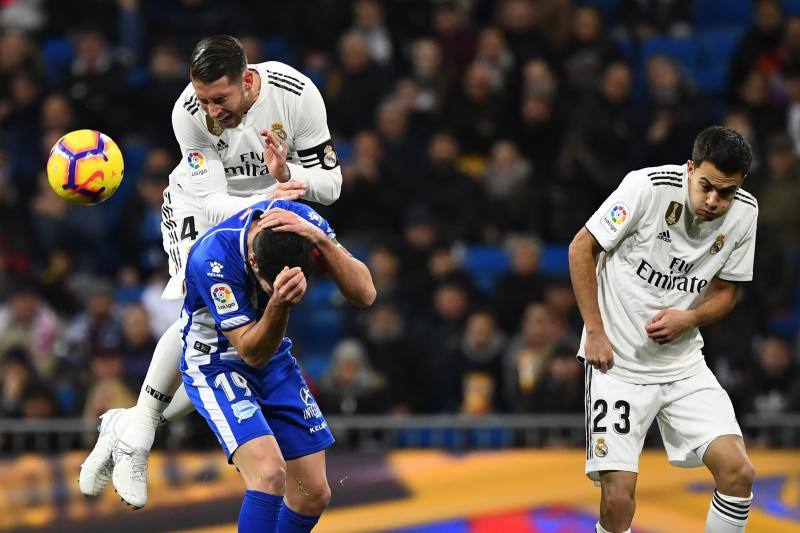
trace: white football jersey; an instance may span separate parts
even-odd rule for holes
[[[176,186],[198,199],[199,207],[210,224],[216,224],[257,201],[267,199],[266,195],[277,182],[270,176],[264,158],[264,139],[258,132],[263,129],[271,130],[286,142],[292,181],[305,181],[308,186],[304,199],[325,204],[333,203],[339,196],[342,178],[338,160],[327,124],[326,109],[320,92],[309,78],[286,64],[271,61],[248,66],[260,75],[261,85],[258,97],[236,128],[224,129],[202,109],[191,84],[182,92],[173,109],[172,124],[182,155],[182,160],[170,176],[170,187]]]
[[[687,165],[666,165],[631,172],[586,223],[586,227],[606,252],[600,256],[597,268],[599,306],[605,329],[614,352],[614,366],[608,373],[627,382],[645,384],[670,382],[693,375],[704,367],[703,340],[697,328],[687,331],[672,342],[660,345],[649,339],[644,327],[660,310],[671,308],[685,310],[697,307],[714,276],[723,280],[739,282],[752,280],[758,207],[755,198],[744,190],[738,190],[728,212],[711,222],[696,218],[689,206]],[[584,328],[579,355],[583,358],[586,333]]]

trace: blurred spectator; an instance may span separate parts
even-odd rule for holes
[[[551,413],[583,413],[585,397],[584,382],[584,366],[576,360],[577,346],[570,343],[558,343],[553,348],[547,366],[546,374],[540,383],[529,396],[521,394],[515,407],[524,412]]]
[[[54,351],[56,343],[59,341],[60,325],[58,317],[48,305],[42,300],[34,283],[28,280],[15,280],[8,302],[0,307],[0,352],[15,346],[23,347],[29,355],[31,361],[37,372],[46,378],[51,376],[55,366]]]
[[[528,411],[532,409],[531,400],[537,387],[539,387],[547,371],[553,345],[556,340],[556,336],[553,329],[552,317],[547,306],[540,303],[531,303],[525,310],[520,331],[518,335],[512,339],[504,358],[504,395],[511,411],[516,412]]]
[[[22,393],[22,403],[21,410],[23,419],[43,419],[52,418],[59,415],[55,397],[49,387],[49,386],[40,382],[29,382]]]
[[[318,391],[316,395],[320,408],[324,413],[334,415],[375,414],[384,412],[382,393],[383,379],[374,373],[370,368],[365,356],[365,349],[357,339],[345,339],[337,344],[333,351],[333,355],[328,369],[319,382]]]
[[[705,123],[703,102],[699,101],[694,91],[682,74],[676,62],[667,56],[658,55],[651,58],[647,65],[648,97],[644,126],[646,130],[643,143],[644,149],[638,166],[649,166],[667,163],[682,164],[690,151],[699,124]]]
[[[548,279],[544,293],[543,301],[547,306],[553,320],[554,336],[565,343],[575,343],[579,340],[583,326],[583,322],[578,309],[574,293],[569,278]]]
[[[502,406],[501,389],[501,384],[503,376],[503,356],[506,346],[504,336],[498,329],[491,313],[479,310],[472,313],[467,319],[461,344],[458,363],[462,370],[462,382],[466,386],[477,375],[484,376],[490,389],[490,394],[485,406],[486,411],[482,409],[475,409],[477,404],[484,403],[470,400],[470,391],[467,387],[463,393],[462,400],[462,411],[471,414],[480,414],[487,411],[492,411]]]
[[[569,228],[567,234],[572,235],[583,225],[595,206],[596,198],[607,196],[633,167],[633,148],[639,137],[636,126],[636,114],[631,99],[632,73],[625,63],[616,62],[610,64],[604,72],[598,93],[590,98],[572,114],[570,130],[567,134],[559,160],[559,172],[564,179],[558,184],[562,192],[555,209],[556,225],[561,228]],[[559,240],[568,240],[567,235],[558,235]]]
[[[147,119],[137,125],[137,129],[146,135],[146,139],[154,146],[170,146],[173,141],[170,118],[172,114],[172,109],[176,99],[182,92],[188,82],[188,69],[183,56],[175,45],[167,40],[157,44],[150,53],[148,69],[149,75],[139,90],[139,102],[147,112]],[[253,60],[248,54],[248,59],[252,64]]]
[[[32,365],[28,351],[18,345],[6,348],[0,361],[0,399],[0,418],[21,418],[23,414],[24,393],[29,385],[37,381],[36,371]]]
[[[135,398],[125,384],[123,379],[125,366],[122,357],[116,350],[100,350],[95,353],[89,361],[91,373],[87,395],[83,411],[83,419],[94,420],[109,409],[129,406],[135,403]]]
[[[421,166],[422,150],[418,140],[408,132],[408,110],[398,100],[387,100],[378,106],[376,114],[376,128],[383,144],[386,159],[392,162],[392,168],[397,176],[406,176],[416,173]]]
[[[348,138],[355,132],[372,128],[374,113],[380,99],[389,92],[391,78],[388,72],[372,61],[364,37],[357,33],[351,32],[341,37],[339,44],[339,60],[341,67],[341,74],[338,87],[329,94],[327,101],[334,128]]]
[[[691,26],[693,2],[689,0],[660,0],[656,2],[648,0],[623,0],[618,7],[620,13],[623,14],[626,27],[634,39],[642,41],[661,34],[670,34],[674,36],[685,36],[691,34]]]
[[[129,106],[115,104],[130,101],[131,92],[127,82],[127,68],[113,56],[113,52],[102,31],[94,28],[88,28],[75,33],[75,56],[63,86],[70,97],[82,123],[86,127],[102,131],[116,139],[121,138],[128,131],[130,122]]]
[[[423,38],[414,42],[411,46],[411,69],[410,76],[419,84],[420,90],[418,105],[423,109],[438,113],[444,106],[444,101],[450,90],[451,84],[451,77],[445,69],[442,63],[442,53],[438,43],[434,40],[429,38]]]
[[[551,175],[555,160],[554,155],[560,151],[562,145],[564,133],[564,122],[557,105],[555,95],[549,94],[527,94],[522,99],[514,137],[537,173],[543,176]]]
[[[770,94],[766,75],[754,69],[744,79],[738,89],[738,101],[743,110],[748,113],[752,121],[757,139],[763,145],[771,132],[783,130],[785,125],[785,116],[775,103]]]
[[[41,108],[41,127],[44,132],[53,132],[60,136],[77,128],[72,107],[67,97],[60,93],[52,93],[43,100]]]
[[[450,70],[452,75],[460,75],[467,66],[474,56],[476,44],[476,33],[465,16],[464,12],[455,1],[445,0],[435,4],[432,22],[434,34],[441,48],[443,56],[448,59],[446,68]]]
[[[538,58],[552,59],[554,54],[550,45],[536,24],[536,16],[534,3],[527,0],[503,0],[497,4],[497,18],[512,52],[517,62],[521,65],[531,59]]]
[[[798,207],[800,203],[800,162],[794,148],[791,138],[785,134],[777,134],[770,139],[767,156],[768,182],[762,185],[763,189],[759,196],[759,218],[760,228],[780,241],[785,249],[800,253],[800,211]]]
[[[490,374],[479,372],[467,372],[462,379],[462,401],[460,409],[460,413],[474,416],[487,414],[495,410],[495,406],[494,399],[496,395],[497,383]]]
[[[510,201],[515,191],[531,178],[531,168],[529,162],[522,158],[516,145],[510,141],[498,141],[492,148],[489,161],[482,177],[482,182],[485,193],[489,198],[499,202]]]
[[[78,366],[82,366],[96,354],[119,350],[122,340],[122,325],[115,305],[114,292],[109,282],[101,280],[95,280],[91,286],[84,287],[82,295],[85,303],[85,310],[71,321],[66,328],[64,336],[67,346],[65,357]]]
[[[369,313],[365,329],[361,337],[365,345],[369,365],[377,374],[383,383],[387,411],[396,414],[406,414],[421,409],[425,396],[420,394],[419,385],[425,382],[424,372],[420,367],[422,363],[419,353],[419,347],[414,345],[410,332],[403,317],[393,305],[379,303]]]
[[[603,72],[608,64],[622,59],[622,53],[617,45],[613,43],[603,31],[603,24],[601,12],[596,6],[585,5],[574,8],[572,18],[572,28],[571,37],[563,52],[564,57],[563,64],[565,85],[575,98],[590,92],[599,84]]]
[[[514,56],[509,49],[504,35],[501,30],[495,27],[490,27],[485,29],[480,33],[477,50],[475,56],[475,62],[486,66],[490,73],[490,81],[494,91],[500,91],[504,89],[511,72],[515,64]]]
[[[466,71],[460,88],[453,97],[448,99],[448,105],[445,116],[449,126],[458,132],[461,145],[465,152],[472,154],[485,155],[488,151],[492,140],[508,130],[509,121],[506,115],[506,108],[502,94],[494,89],[491,82],[492,72],[487,66],[481,63],[473,63]]]
[[[511,263],[511,270],[497,279],[493,292],[493,308],[499,324],[504,331],[510,334],[516,332],[519,327],[525,309],[532,302],[541,302],[544,296],[545,280],[539,271],[539,264],[541,249],[541,244],[537,238],[529,236],[515,236],[508,239],[507,248]]]
[[[460,146],[455,135],[445,132],[438,132],[432,136],[428,146],[428,166],[420,173],[417,180],[409,180],[410,190],[410,197],[421,197],[433,213],[430,218],[439,221],[447,221],[447,225],[441,225],[439,230],[445,240],[449,241],[468,238],[474,238],[482,232],[482,221],[473,216],[480,210],[483,201],[480,186],[477,182],[459,169]]]
[[[755,70],[761,74],[767,76],[774,74],[779,66],[780,56],[779,50],[783,33],[782,21],[783,15],[782,6],[778,0],[759,0],[755,2],[753,27],[744,35],[731,61],[729,75],[729,88],[738,89],[750,73]]]
[[[420,345],[425,346],[424,362],[424,374],[428,381],[427,411],[438,412],[456,412],[461,404],[462,389],[460,390],[462,373],[459,368],[459,350],[461,346],[462,333],[470,307],[469,295],[464,288],[454,283],[444,283],[433,291],[433,310],[426,320],[417,322],[417,331],[413,333]]]
[[[120,345],[120,352],[124,361],[125,368],[124,373],[124,378],[131,391],[140,388],[146,374],[155,349],[157,340],[153,335],[150,328],[150,317],[143,305],[135,304],[124,309],[122,324],[122,337]]]
[[[742,389],[739,393],[745,403],[745,412],[752,412],[761,415],[771,415],[788,412],[790,396],[800,382],[800,369],[793,359],[790,345],[785,340],[771,336],[763,340],[758,350],[757,363],[756,369],[743,384]]]
[[[796,153],[800,154],[800,60],[796,63],[791,63],[786,66],[783,71],[784,86],[787,97],[787,103],[785,115],[785,119],[787,126],[787,131],[794,143],[794,149]]]
[[[393,47],[388,29],[385,24],[383,6],[377,0],[356,0],[353,5],[354,25],[350,30],[361,36],[366,44],[371,59],[376,63],[382,66],[390,66],[393,53]]]

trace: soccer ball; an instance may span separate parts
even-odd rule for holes
[[[73,131],[61,137],[51,149],[47,164],[48,179],[51,187],[62,198],[72,203],[86,205],[96,204],[109,198],[118,188],[123,177],[124,163],[120,149],[112,139],[97,131],[84,129]]]

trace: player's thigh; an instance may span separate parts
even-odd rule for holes
[[[206,218],[196,199],[170,184],[165,190],[161,213],[162,244],[168,257],[169,272],[172,278],[165,291],[165,297],[172,298],[182,297],[182,281],[184,277],[184,271],[189,251],[195,242],[207,232],[212,225]]]
[[[190,361],[182,364],[182,375],[186,391],[199,413],[204,417],[227,454],[229,461],[238,447],[251,440],[266,435],[272,435],[273,431],[265,419],[260,403],[258,393],[259,380],[257,370],[239,361],[218,361],[212,364],[198,365]]]
[[[314,453],[286,461],[286,475],[287,479],[286,490],[286,496],[290,503],[296,500],[300,501],[309,497],[326,500],[331,496],[326,473],[326,452],[322,450]]]
[[[638,472],[638,461],[646,434],[660,406],[658,385],[641,385],[624,382],[587,365],[585,373],[586,473],[595,483],[599,483],[599,471],[615,471]]]
[[[248,489],[266,489],[271,493],[280,493],[286,479],[286,465],[276,440],[273,435],[262,435],[241,444],[232,455],[232,461],[239,471]]]
[[[691,377],[662,386],[664,406],[658,416],[658,422],[664,444],[670,463],[676,466],[687,467],[702,466],[702,454],[705,445],[724,435],[733,435],[741,437],[741,430],[736,419],[733,407],[727,392],[720,386],[710,369],[705,366],[702,371]]]
[[[268,364],[264,378],[261,384],[260,395],[264,414],[269,425],[272,429],[284,456],[288,460],[306,456],[328,448],[335,441],[325,419],[305,380],[295,359],[287,353],[277,357]]]

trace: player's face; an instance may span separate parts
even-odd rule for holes
[[[217,121],[224,128],[235,128],[240,124],[246,111],[247,93],[252,86],[253,73],[247,70],[240,80],[231,80],[229,76],[224,76],[214,82],[207,84],[197,80],[191,80],[198,100],[205,112]]]
[[[723,215],[730,207],[736,192],[743,182],[744,176],[740,173],[728,175],[719,170],[714,164],[707,161],[702,162],[699,166],[695,167],[692,161],[688,161],[689,183],[689,192],[691,208],[695,216],[707,221],[713,220]]]

